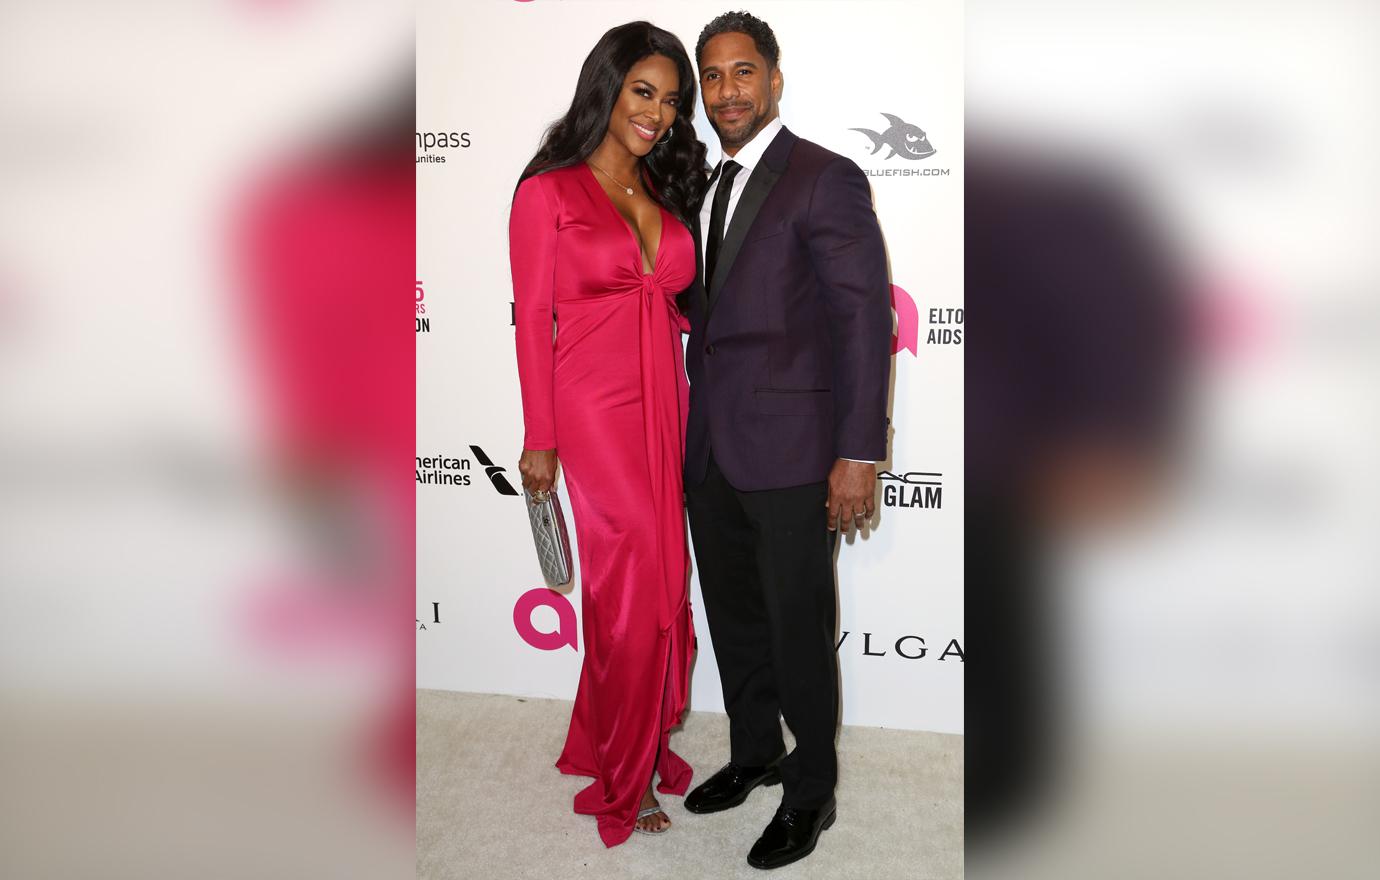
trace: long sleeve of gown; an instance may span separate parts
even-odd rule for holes
[[[514,290],[517,358],[525,425],[524,448],[539,450],[556,448],[553,385],[554,355],[554,314],[553,301],[556,243],[556,218],[539,177],[535,176],[524,180],[518,188],[511,212],[509,234],[511,272]]]

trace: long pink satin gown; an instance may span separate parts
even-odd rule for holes
[[[673,298],[693,281],[696,265],[693,240],[685,226],[664,210],[653,272],[645,274],[638,240],[587,166],[581,164],[530,177],[518,187],[510,220],[510,254],[515,297],[517,354],[528,449],[556,449],[573,514],[581,572],[584,660],[565,747],[556,765],[562,772],[595,778],[574,799],[574,812],[597,816],[600,838],[610,848],[628,839],[655,763],[660,792],[681,795],[688,789],[692,768],[669,748],[669,733],[686,706],[694,637],[687,594],[688,557],[684,523],[682,468],[688,392],[680,339],[684,323]]]

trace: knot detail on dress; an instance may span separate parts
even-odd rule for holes
[[[662,287],[653,274],[644,274],[641,281],[641,289],[645,299],[649,301],[653,299],[658,293],[662,292]]]

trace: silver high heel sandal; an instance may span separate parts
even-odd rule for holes
[[[668,814],[668,823],[659,830],[655,831],[644,829],[637,824],[641,819],[664,811],[660,805],[653,805],[639,810],[635,821],[634,830],[639,833],[654,835],[665,833],[671,827]]]

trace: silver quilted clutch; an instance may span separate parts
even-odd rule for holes
[[[545,580],[549,586],[561,586],[571,581],[572,558],[570,544],[562,509],[556,491],[552,490],[534,495],[524,490],[524,495],[539,563]]]

